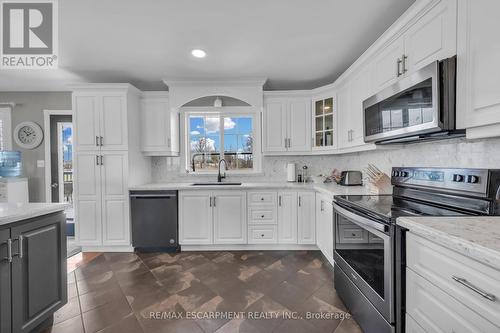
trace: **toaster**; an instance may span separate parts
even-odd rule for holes
[[[358,186],[362,185],[362,175],[361,171],[342,171],[341,173],[341,177],[339,183],[340,185],[345,186]]]

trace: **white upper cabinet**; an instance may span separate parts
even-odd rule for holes
[[[100,150],[100,137],[99,139],[100,131],[100,111],[98,105],[100,101],[99,97],[86,95],[73,95],[73,106],[75,117],[75,137],[79,151],[91,151]]]
[[[265,103],[263,130],[264,136],[264,152],[281,152],[287,150],[287,104],[278,100],[272,100]]]
[[[285,152],[307,152],[311,150],[311,141],[310,137],[311,125],[311,98],[292,96],[283,97],[271,97],[265,98],[263,120],[263,151],[268,153]]]
[[[125,95],[122,94],[118,95],[104,94],[100,96],[100,104],[101,108],[100,117],[100,145],[102,150],[127,150],[128,146],[128,136],[127,131],[128,127],[127,122],[127,100]]]
[[[338,147],[337,130],[339,127],[337,123],[337,104],[336,95],[334,98],[333,95],[325,98],[318,98],[313,100],[312,131],[312,147],[313,151],[323,151],[334,150]]]
[[[128,146],[127,121],[127,98],[126,94],[106,93],[95,93],[89,94],[86,92],[75,92],[73,95],[73,100],[75,119],[75,125],[76,143],[79,151],[118,150],[127,150]]]
[[[179,156],[179,116],[177,112],[170,109],[168,97],[168,93],[158,92],[143,93],[141,100],[141,151],[148,156]]]
[[[457,30],[456,25],[457,11],[456,0],[443,0],[437,1],[424,13],[420,14],[415,23],[408,27],[401,35],[397,35],[394,40],[380,50],[373,60],[373,87],[375,93],[396,82],[399,78],[410,74],[434,61],[443,59],[452,56],[456,54],[456,38]]]
[[[247,214],[246,205],[246,193],[237,191],[218,191],[213,193],[212,206],[213,204],[214,244],[247,244],[247,223],[246,218]]]
[[[498,61],[500,57],[500,21],[498,17],[500,10],[500,1],[494,0],[460,0],[458,7],[458,58],[457,117],[457,127],[462,128],[467,128],[467,137],[475,138],[500,136],[500,65]]]
[[[368,66],[364,66],[343,86],[339,89],[338,94],[339,134],[339,148],[343,149],[365,145],[364,139],[363,126],[364,121],[363,116],[363,101],[372,95],[371,83],[371,68]]]
[[[287,125],[288,133],[288,151],[294,151],[302,152],[311,150],[310,132],[311,124],[310,126],[311,116],[311,103],[310,99],[302,99],[298,100],[291,100],[288,104],[288,127]]]
[[[384,48],[376,55],[373,61],[373,84],[376,91],[379,91],[388,86],[396,82],[402,74],[402,58],[405,52],[404,45],[404,38],[400,37]]]
[[[435,61],[450,57],[456,55],[457,17],[457,0],[442,0],[432,8],[409,29],[405,36],[405,54],[407,58],[405,61],[407,71],[411,73]]]

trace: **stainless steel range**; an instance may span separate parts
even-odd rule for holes
[[[500,170],[476,169],[406,168],[393,168],[391,180],[394,186],[392,195],[363,195],[335,196],[334,206],[335,240],[334,249],[335,271],[335,286],[338,293],[365,332],[404,332],[405,295],[405,229],[395,225],[396,219],[402,216],[451,216],[500,215]]]

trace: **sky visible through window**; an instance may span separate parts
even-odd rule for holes
[[[189,138],[191,153],[190,165],[192,170],[194,164],[195,170],[207,170],[216,168],[220,158],[221,148],[221,143],[224,143],[223,151],[225,160],[228,162],[228,169],[248,169],[253,167],[253,118],[241,116],[235,117],[223,117],[207,115],[208,116],[189,116],[189,127],[190,129]]]

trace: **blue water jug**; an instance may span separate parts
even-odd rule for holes
[[[22,172],[21,151],[0,151],[0,177],[17,177],[21,176]]]

